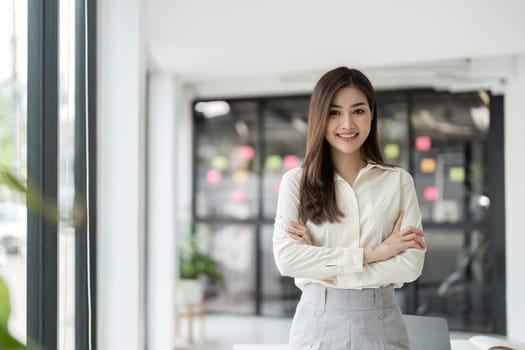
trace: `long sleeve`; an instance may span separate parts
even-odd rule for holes
[[[422,271],[424,262],[425,250],[410,248],[404,252],[393,257],[387,260],[368,264],[364,266],[362,273],[361,272],[345,278],[357,278],[359,287],[364,288],[380,285],[385,285],[392,284],[396,287],[400,287],[405,283],[414,281],[420,276]],[[400,229],[412,226],[422,229],[422,218],[412,177],[406,172],[401,187],[400,209],[405,210],[405,215]]]
[[[298,278],[317,279],[325,279],[363,271],[363,248],[320,247],[301,244],[289,236],[287,230],[290,220],[298,220],[299,194],[301,170],[297,168],[289,171],[283,175],[280,186],[273,236],[273,252],[276,265],[282,275]]]

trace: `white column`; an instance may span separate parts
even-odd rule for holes
[[[177,175],[176,179],[177,183],[177,226],[179,230],[177,240],[179,242],[187,240],[189,236],[192,217],[193,185],[193,125],[192,102],[195,97],[195,92],[189,87],[182,84],[178,83],[176,89],[177,89],[176,100],[176,123],[177,127],[176,136],[176,149]]]
[[[98,0],[97,5],[97,56],[97,186],[97,349],[112,349],[141,350],[145,348],[144,281],[144,194],[145,182],[144,111],[144,82],[145,72],[143,58],[144,49],[141,29],[140,0]]]
[[[525,223],[524,219],[525,207],[525,82],[525,56],[516,57],[514,77],[509,80],[505,93],[505,195],[506,217],[506,292],[507,326],[509,338],[525,343],[525,274],[523,270],[525,263]]]
[[[155,73],[150,76],[149,84],[148,139],[148,213],[147,240],[148,252],[147,289],[148,349],[163,350],[170,350],[174,349],[175,309],[176,245],[175,241],[176,229],[176,182],[179,176],[176,167],[175,147],[177,138],[175,124],[175,85],[171,75]]]

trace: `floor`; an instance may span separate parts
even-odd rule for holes
[[[195,341],[192,346],[188,345],[182,338],[177,338],[177,349],[200,350],[232,350],[234,344],[283,344],[287,342],[288,333],[291,325],[291,319],[285,318],[278,318],[247,316],[228,315],[220,314],[207,314],[204,322],[205,332],[205,337],[202,336],[199,322],[194,325],[194,333]],[[472,333],[451,332],[451,339],[467,339],[473,335]],[[183,323],[182,330],[182,334],[185,334],[186,329]]]

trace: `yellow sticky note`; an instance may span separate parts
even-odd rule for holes
[[[435,159],[431,158],[422,158],[420,161],[420,168],[421,172],[426,173],[434,173],[436,168],[436,163]]]

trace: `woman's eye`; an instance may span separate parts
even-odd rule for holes
[[[335,116],[339,115],[339,111],[335,110],[329,111],[329,116]]]
[[[353,114],[361,115],[362,114],[365,112],[363,109],[357,109],[353,111]]]

